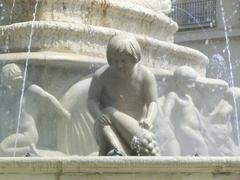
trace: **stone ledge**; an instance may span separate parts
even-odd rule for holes
[[[32,52],[35,51],[52,51],[73,53],[100,57],[104,58],[106,53],[106,46],[111,36],[117,33],[123,32],[115,29],[99,27],[95,26],[77,25],[66,23],[39,21],[34,23],[34,32],[31,47]],[[206,67],[208,63],[208,58],[203,54],[193,49],[177,45],[169,42],[161,41],[142,35],[135,35],[139,42],[142,49],[142,58],[145,62],[144,64],[173,71],[177,66],[186,65],[193,67],[197,72],[205,77]],[[28,43],[28,39],[31,26],[31,22],[26,22],[0,27],[0,31],[9,35],[8,48],[11,52],[22,52],[26,51]],[[6,48],[6,39],[4,35],[0,40],[0,52],[4,52]]]
[[[160,12],[155,12],[147,8],[141,7],[143,6],[133,5],[133,3],[117,1],[118,0],[73,0],[69,1],[61,0],[39,0],[38,7],[36,15],[36,20],[39,21],[70,22],[68,23],[79,24],[93,25],[95,26],[112,28],[139,34],[147,35],[157,39],[169,41],[173,42],[173,36],[178,28],[177,24],[171,20],[168,16]],[[17,0],[15,3],[15,9],[13,17],[13,23],[17,23],[27,21],[32,21],[33,18],[32,15],[35,4],[35,0]],[[4,25],[9,24],[10,20],[8,19],[12,5],[11,1],[3,3],[4,7],[8,6],[6,12],[4,14],[5,20],[0,22],[0,25]]]
[[[39,174],[72,173],[202,173],[225,174],[233,173],[238,174],[240,178],[240,157],[171,157],[72,157],[62,158],[58,158],[0,158],[0,173],[9,174],[26,174],[24,173],[33,174]]]
[[[215,28],[213,29],[200,29],[188,31],[184,31],[176,33],[175,38],[175,43],[181,43],[199,41],[204,41],[208,39],[209,40],[215,40],[224,39],[225,42],[224,30],[223,29]],[[231,38],[235,38],[240,36],[240,29],[238,28],[233,28],[231,32],[229,32],[228,37]]]

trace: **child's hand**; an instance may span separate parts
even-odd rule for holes
[[[110,117],[114,114],[113,113],[117,111],[115,108],[110,106],[111,107],[107,107],[102,110],[103,113],[109,117]]]
[[[141,121],[139,123],[140,127],[141,127],[148,130],[152,129],[152,125],[148,122],[148,120],[144,118],[145,119],[141,119]]]
[[[111,125],[112,124],[108,116],[104,114],[101,115],[101,116],[96,119],[103,125]]]

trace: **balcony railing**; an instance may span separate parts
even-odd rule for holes
[[[174,21],[178,23],[180,31],[181,30],[192,29],[196,28],[209,27],[214,27],[216,24],[216,0],[202,0],[198,1],[194,1],[178,3],[173,3],[173,11],[171,15]]]

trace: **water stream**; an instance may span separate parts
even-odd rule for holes
[[[22,111],[23,103],[24,96],[26,83],[28,68],[29,59],[31,51],[32,39],[34,31],[34,25],[36,18],[36,14],[39,0],[36,0],[35,6],[34,8],[33,19],[31,23],[31,28],[29,38],[29,43],[27,49],[27,56],[25,62],[25,66],[23,78],[23,82],[22,87],[20,101],[19,109],[17,118],[17,122],[16,135],[14,146],[14,149],[16,149],[18,140],[19,127],[20,127]],[[16,151],[14,151],[13,155],[15,158],[16,154]]]
[[[224,35],[226,43],[226,48],[225,48],[227,52],[227,57],[229,67],[230,83],[230,87],[234,87],[235,85],[233,71],[233,67],[231,59],[231,55],[229,39],[227,25],[223,3],[223,1],[221,0],[219,1],[220,3],[222,19],[224,27]],[[240,145],[240,139],[239,124],[238,119],[239,121],[238,114],[237,105],[235,96],[233,93],[234,99],[233,97],[235,109],[234,114],[234,120],[236,125],[237,141],[238,145]],[[233,92],[234,94],[234,91]]]

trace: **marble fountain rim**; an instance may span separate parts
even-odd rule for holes
[[[77,24],[64,23],[60,22],[44,21],[35,21],[35,33],[36,29],[42,33],[44,31],[48,32],[55,31],[62,31],[62,33],[68,32],[69,37],[73,33],[81,34],[85,34],[90,37],[94,35],[94,40],[97,36],[101,40],[108,38],[108,39],[116,33],[125,32],[119,30],[103,27],[93,26],[82,24],[81,25]],[[202,53],[196,50],[190,48],[163,41],[158,40],[144,35],[137,34],[136,37],[143,46],[149,46],[159,50],[171,50],[171,52],[178,55],[178,57],[182,55],[182,56],[187,55],[187,57],[192,63],[196,64],[200,64],[205,67],[209,61],[207,57]],[[10,33],[9,38],[12,35],[19,36],[15,33],[21,30],[26,31],[31,27],[32,22],[25,22],[23,23],[16,23],[12,25],[0,26],[0,30],[5,33]],[[24,44],[22,40],[20,45],[23,45],[27,47],[27,41],[29,40],[25,39],[26,43]],[[99,55],[105,58],[105,51],[104,54]],[[34,46],[34,39],[33,41],[33,48]],[[10,44],[10,50],[11,48],[11,42]],[[58,35],[60,33],[55,33]]]
[[[7,63],[14,63],[25,64],[26,56],[30,57],[29,58],[29,65],[37,66],[46,65],[54,67],[60,67],[66,69],[76,70],[89,68],[91,68],[93,63],[96,67],[99,67],[107,63],[106,59],[104,58],[98,57],[94,57],[82,55],[66,53],[53,52],[49,51],[44,51],[40,52],[32,52],[29,54],[26,52],[16,53],[12,53],[0,54],[0,65],[2,64],[3,65]],[[228,85],[225,81],[218,79],[204,78],[206,77],[199,76],[197,80],[200,86],[206,86],[214,88],[218,87],[226,89]],[[157,79],[160,78],[170,78],[173,76],[173,72],[169,70],[164,69],[160,68],[149,67],[147,66],[148,69],[155,75]]]
[[[30,53],[24,52],[6,53],[0,54],[0,65],[3,65],[7,63],[14,63],[25,64],[26,58],[27,56],[29,61],[29,65],[39,66],[43,66],[45,65],[54,67],[58,67],[66,69],[82,69],[91,68],[93,64],[97,67],[99,67],[107,63],[106,58],[97,57],[93,57],[85,55],[76,54],[68,53],[64,53],[49,51],[41,51],[39,52],[32,52]],[[163,68],[147,66],[146,64],[142,64],[144,65],[158,77],[167,76],[173,76],[173,71],[169,70]],[[199,77],[201,79],[205,79],[205,78],[201,73]],[[219,82],[217,84],[221,84],[226,87],[225,83]],[[214,81],[221,81],[219,80],[215,80],[214,78]],[[202,81],[205,82],[205,80]]]
[[[135,6],[130,6],[126,3],[117,2],[113,2],[110,0],[106,1],[92,0],[85,1],[81,0],[80,1],[78,0],[77,3],[81,4],[85,3],[90,4],[94,3],[94,6],[98,6],[96,7],[100,9],[103,9],[103,13],[104,15],[107,11],[107,10],[111,9],[114,13],[119,12],[125,16],[133,17],[149,22],[153,23],[158,24],[164,27],[167,27],[169,33],[172,35],[176,33],[178,29],[178,26],[176,22],[175,22],[169,17],[164,13],[159,11],[160,12],[155,12],[147,8]],[[45,17],[41,14],[47,13],[45,11],[38,15],[37,13],[36,21],[37,20],[43,20],[41,19]],[[62,18],[61,22],[66,22],[66,18]],[[15,22],[15,23],[22,22],[21,18],[20,20]],[[71,1],[67,3],[67,4],[71,4]],[[18,0],[16,0],[16,3],[18,3]],[[49,0],[54,2],[55,0]],[[33,19],[29,19],[30,22]],[[51,19],[49,20],[53,20],[55,18]],[[44,0],[40,0],[38,1],[42,1]],[[41,8],[41,5],[40,7],[37,8]]]
[[[139,173],[210,173],[217,174],[240,173],[240,157],[150,157],[96,157],[89,157],[73,156],[71,157],[47,157],[43,158],[31,157],[18,157],[0,158],[0,173],[9,174],[26,174],[24,173],[33,174],[37,174],[42,173],[46,174],[59,173],[63,174],[66,173],[132,173],[130,174]]]
[[[130,30],[134,33],[140,33],[147,34],[152,37],[160,40],[163,36],[168,41],[173,41],[173,35],[178,31],[178,25],[170,18],[165,14],[161,12],[156,12],[149,10],[146,8],[141,8],[129,6],[125,3],[111,2],[111,1],[106,3],[105,1],[99,2],[95,0],[94,1],[90,0],[91,1],[79,1],[80,6],[72,10],[71,13],[66,13],[62,12],[61,7],[54,10],[54,13],[50,12],[51,8],[44,8],[44,4],[38,7],[38,12],[35,20],[46,20],[66,22],[77,24],[82,23],[87,23],[85,24],[100,26],[125,30],[129,30],[123,27],[117,23],[119,20],[119,16],[123,21],[124,23],[131,19],[137,19],[134,21],[130,21],[132,22]],[[85,19],[80,12],[85,11],[84,8],[89,11],[88,6],[92,7],[91,6],[92,2],[95,2],[92,8],[96,8],[97,10],[95,15],[90,12],[89,17]],[[32,20],[32,16],[28,14],[27,16],[21,15],[25,13],[21,13],[19,16],[15,15],[17,18],[12,21],[15,23]],[[148,23],[143,29],[141,25],[144,22]],[[75,1],[71,1],[65,4],[67,5],[70,4],[70,5]],[[56,1],[51,0],[50,3],[54,3]],[[153,29],[149,31],[149,25]],[[62,6],[62,1],[58,3]],[[84,2],[85,6],[81,7]],[[8,25],[8,22],[4,23]],[[79,12],[79,7],[81,10]],[[95,11],[94,9],[90,11]],[[58,18],[61,17],[61,19]]]

